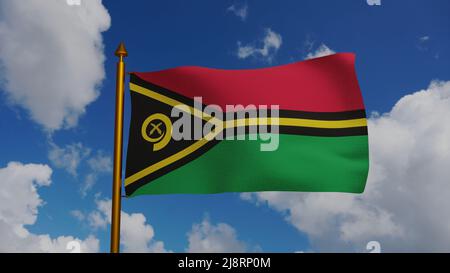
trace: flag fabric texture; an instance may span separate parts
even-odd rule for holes
[[[364,191],[369,167],[367,121],[362,97],[354,68],[355,56],[350,53],[340,53],[329,56],[280,66],[250,70],[224,70],[199,67],[181,67],[148,73],[130,73],[130,88],[132,109],[126,162],[125,189],[127,197],[145,194],[170,194],[175,193],[202,194],[230,192],[280,191],[337,192],[360,193]],[[222,131],[230,129],[236,134],[236,138],[210,139],[205,136],[189,139],[175,140],[172,135],[177,118],[171,115],[173,108],[182,105],[192,117],[192,132],[195,125],[204,126],[211,122],[212,116],[196,106],[195,99],[201,98],[202,106],[214,105],[224,111],[224,117],[228,105],[253,105],[268,109],[275,105],[279,107],[278,132],[257,132],[268,137],[276,133],[278,137],[278,148],[272,151],[261,151],[260,146],[267,141],[261,138],[251,139],[250,126],[269,120],[247,118],[239,125],[233,120],[220,120],[223,124]],[[245,127],[244,140],[237,139],[238,126]]]

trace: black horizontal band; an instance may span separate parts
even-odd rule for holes
[[[279,126],[279,133],[282,134],[301,135],[310,136],[333,137],[356,136],[364,135],[368,135],[368,130],[366,126],[362,127],[340,128],[336,129],[322,128],[304,127],[283,126]]]
[[[259,126],[243,126],[225,129],[223,132],[224,136],[229,137],[241,135],[256,134],[262,134],[269,133],[274,134],[278,133],[279,134],[302,135],[309,136],[332,137],[353,136],[364,135],[368,135],[368,130],[366,126],[345,128],[322,128],[308,127],[292,126],[288,126],[278,125],[278,131],[271,131],[273,128],[270,126],[265,127],[263,132],[261,132]]]
[[[303,119],[326,120],[342,120],[355,119],[366,118],[366,114],[364,108],[359,110],[346,111],[338,112],[311,112],[291,110],[280,110],[279,116],[283,118],[296,118]]]

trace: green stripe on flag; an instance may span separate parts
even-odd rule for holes
[[[369,166],[368,157],[368,136],[326,137],[287,135],[281,134],[279,138],[279,148],[272,152],[260,152],[261,141],[249,140],[224,140],[200,157],[173,171],[137,189],[131,196],[147,194],[187,193],[200,194],[231,192],[280,191],[338,192],[363,193],[365,185]]]

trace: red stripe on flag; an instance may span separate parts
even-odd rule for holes
[[[316,112],[334,112],[364,109],[364,106],[354,67],[355,57],[352,53],[341,53],[320,58],[274,67],[250,70],[225,70],[200,67],[181,67],[154,72],[142,73],[134,73],[139,78],[191,98],[195,96],[202,97],[205,104],[217,104],[224,109],[226,105],[279,105],[282,110],[296,110]]]

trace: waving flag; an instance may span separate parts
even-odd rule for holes
[[[273,191],[307,191],[360,193],[364,191],[368,170],[368,140],[365,110],[354,67],[354,54],[342,53],[329,56],[281,66],[251,70],[224,70],[199,67],[182,67],[147,73],[130,73],[130,84],[132,109],[126,165],[125,188],[127,196],[146,194],[193,193],[198,194],[230,192]]]

